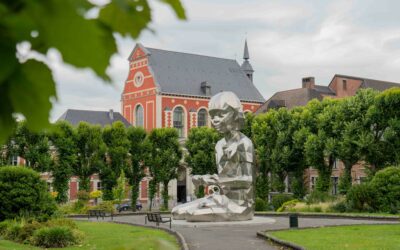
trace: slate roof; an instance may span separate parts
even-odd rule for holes
[[[59,117],[57,121],[66,120],[74,126],[78,125],[81,121],[89,123],[95,125],[99,125],[103,127],[107,125],[111,125],[113,122],[120,121],[127,127],[131,126],[129,122],[118,112],[113,111],[112,114],[113,118],[111,120],[110,111],[101,111],[81,110],[69,109]]]
[[[297,106],[305,106],[310,100],[315,99],[322,100],[322,96],[320,92],[315,89],[305,88],[299,88],[295,89],[277,92],[260,107],[254,114],[259,114],[267,112],[269,109],[274,108],[285,107],[291,109]]]
[[[351,79],[360,80],[362,81],[361,88],[371,88],[379,91],[383,91],[390,88],[395,87],[400,87],[400,83],[391,82],[365,78],[345,75],[336,74],[332,79],[330,85],[336,77],[345,78]]]
[[[209,97],[222,91],[231,91],[237,94],[242,101],[247,101],[263,103],[265,100],[249,78],[244,74],[236,60],[230,59],[226,59],[208,56],[163,50],[151,48],[145,48],[148,55],[149,64],[162,94],[173,94],[189,96]],[[205,81],[211,88],[211,93],[207,93],[200,85]]]

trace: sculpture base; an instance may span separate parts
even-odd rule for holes
[[[195,228],[198,227],[217,227],[232,226],[236,226],[257,225],[270,225],[275,223],[276,221],[275,219],[263,216],[254,216],[251,220],[239,221],[228,221],[206,222],[191,222],[184,220],[173,220],[173,225],[181,227]]]

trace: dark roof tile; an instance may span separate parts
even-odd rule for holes
[[[235,60],[185,53],[149,48],[145,48],[149,53],[149,65],[153,72],[160,89],[163,94],[173,94],[205,97],[209,97],[223,91],[231,91],[237,94],[242,101],[251,101],[263,103],[265,101],[263,97],[248,77],[244,73],[241,69],[239,64]],[[201,89],[201,82],[207,82],[211,87],[211,93],[207,93]]]
[[[98,111],[84,110],[80,110],[68,109],[65,113],[61,115],[57,121],[66,120],[74,126],[79,125],[79,122],[86,122],[95,125],[99,125],[103,127],[107,125],[111,125],[113,122],[120,121],[127,127],[131,126],[129,122],[118,112],[113,111],[112,115],[113,119],[111,120],[110,111]]]

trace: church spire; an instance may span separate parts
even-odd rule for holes
[[[243,58],[244,60],[248,60],[250,58],[249,55],[248,47],[247,42],[247,38],[245,41],[244,53]]]
[[[247,40],[246,38],[245,42],[243,58],[244,60],[241,66],[242,71],[244,72],[249,79],[253,82],[253,75],[254,71],[249,61],[249,54],[247,42]]]

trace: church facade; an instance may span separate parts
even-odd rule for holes
[[[170,127],[176,128],[183,144],[191,128],[203,126],[210,126],[210,121],[208,117],[208,103],[211,96],[222,91],[231,91],[237,94],[241,101],[244,112],[254,112],[264,103],[264,99],[253,83],[253,75],[254,71],[249,61],[249,53],[246,41],[244,51],[244,60],[241,66],[236,60],[149,48],[137,43],[128,59],[129,65],[129,71],[121,97],[121,112],[128,122],[135,126],[140,126],[149,131],[155,128]],[[170,181],[170,192],[174,202],[185,202],[191,200],[193,191],[189,173],[187,166],[182,166],[177,181]],[[141,184],[140,191],[140,201],[147,203],[147,195],[148,181],[145,177]]]

